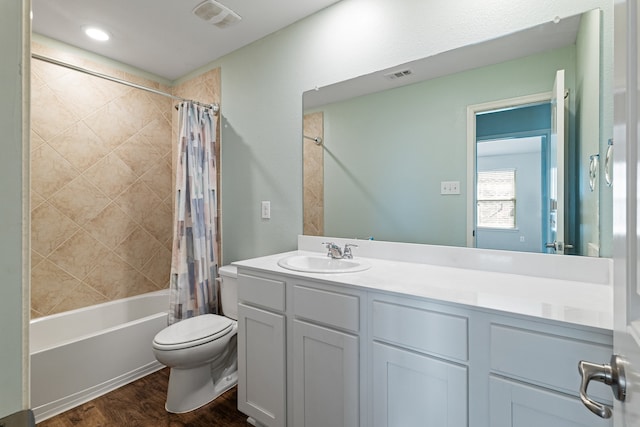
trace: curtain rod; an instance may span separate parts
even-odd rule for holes
[[[93,71],[57,60],[37,54],[32,53],[32,58],[67,68],[107,80],[146,91],[173,99],[185,102],[191,102],[197,105],[212,109],[216,114],[219,110],[219,107],[217,103],[206,104],[180,97],[158,90],[130,82],[104,74]]]
[[[322,141],[322,137],[318,136],[319,137],[313,137],[305,135],[302,136],[305,138],[314,141],[316,145],[321,145],[323,140]]]

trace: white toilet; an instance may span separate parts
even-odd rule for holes
[[[165,409],[169,412],[176,413],[189,412],[210,402],[229,389],[237,384],[237,269],[233,266],[219,267],[221,304],[224,316],[211,314],[202,315],[180,321],[169,326],[158,333],[153,340],[154,355],[159,362],[171,368]]]

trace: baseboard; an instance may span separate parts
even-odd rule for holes
[[[89,401],[134,381],[159,370],[165,367],[165,366],[156,361],[154,361],[139,368],[105,382],[49,403],[48,403],[32,409],[35,416],[36,423],[40,422],[66,411]]]

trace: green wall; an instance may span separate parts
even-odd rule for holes
[[[222,66],[222,233],[224,262],[295,249],[302,227],[302,92],[453,49],[504,35],[549,21],[555,16],[565,17],[599,7],[603,8],[603,25],[607,34],[604,39],[605,46],[612,46],[612,2],[604,0],[570,0],[552,1],[512,0],[507,5],[501,0],[474,1],[420,0],[344,0],[278,32],[236,51],[205,67]],[[612,56],[605,56],[603,94],[611,93]],[[260,220],[260,204],[262,200],[271,200],[272,219]],[[464,149],[454,151],[456,160],[464,155]],[[464,177],[458,165],[451,172]],[[459,119],[460,128],[464,128],[464,119]]]
[[[462,246],[466,246],[467,191],[474,191],[467,188],[467,106],[476,104],[551,91],[557,69],[565,69],[567,87],[573,92],[575,71],[575,45],[564,48],[369,95],[319,108],[324,111],[325,181],[325,234],[331,236],[366,238],[371,235],[380,240]],[[440,195],[440,181],[460,181],[461,195]]]
[[[613,137],[606,123],[612,118],[606,114],[612,107],[604,110],[604,116],[592,106],[601,103],[606,107],[608,99],[602,98],[599,78],[601,47],[600,33],[601,17],[599,11],[592,11],[582,19],[577,42],[577,57],[576,90],[581,101],[581,107],[576,118],[576,134],[581,143],[577,159],[578,186],[573,190],[579,195],[580,231],[579,249],[581,254],[588,254],[588,242],[599,244],[601,256],[612,256],[612,190],[604,184],[604,156],[607,139]],[[593,192],[589,186],[589,156],[601,153],[600,158],[599,179]],[[598,209],[599,204],[602,208]]]
[[[29,66],[22,63],[24,19],[22,1],[14,0],[5,0],[0,3],[0,55],[2,62],[0,69],[0,139],[3,153],[0,157],[0,213],[2,228],[2,237],[0,241],[0,276],[2,280],[0,287],[0,319],[2,344],[0,348],[0,418],[25,408],[27,404],[26,365],[27,334],[25,327],[28,311],[23,318],[25,304],[23,296],[23,208],[22,204],[23,174],[23,132],[22,128],[23,114],[22,107],[23,99],[29,95],[22,92],[22,71],[28,74]]]

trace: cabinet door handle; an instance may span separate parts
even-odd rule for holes
[[[624,401],[626,396],[626,379],[622,359],[617,355],[612,355],[610,364],[596,364],[585,361],[580,361],[578,365],[578,369],[582,379],[580,389],[580,398],[583,404],[591,411],[602,418],[609,418],[613,415],[611,408],[595,401],[588,397],[587,392],[588,385],[591,380],[599,381],[611,386],[614,396],[617,400]]]

